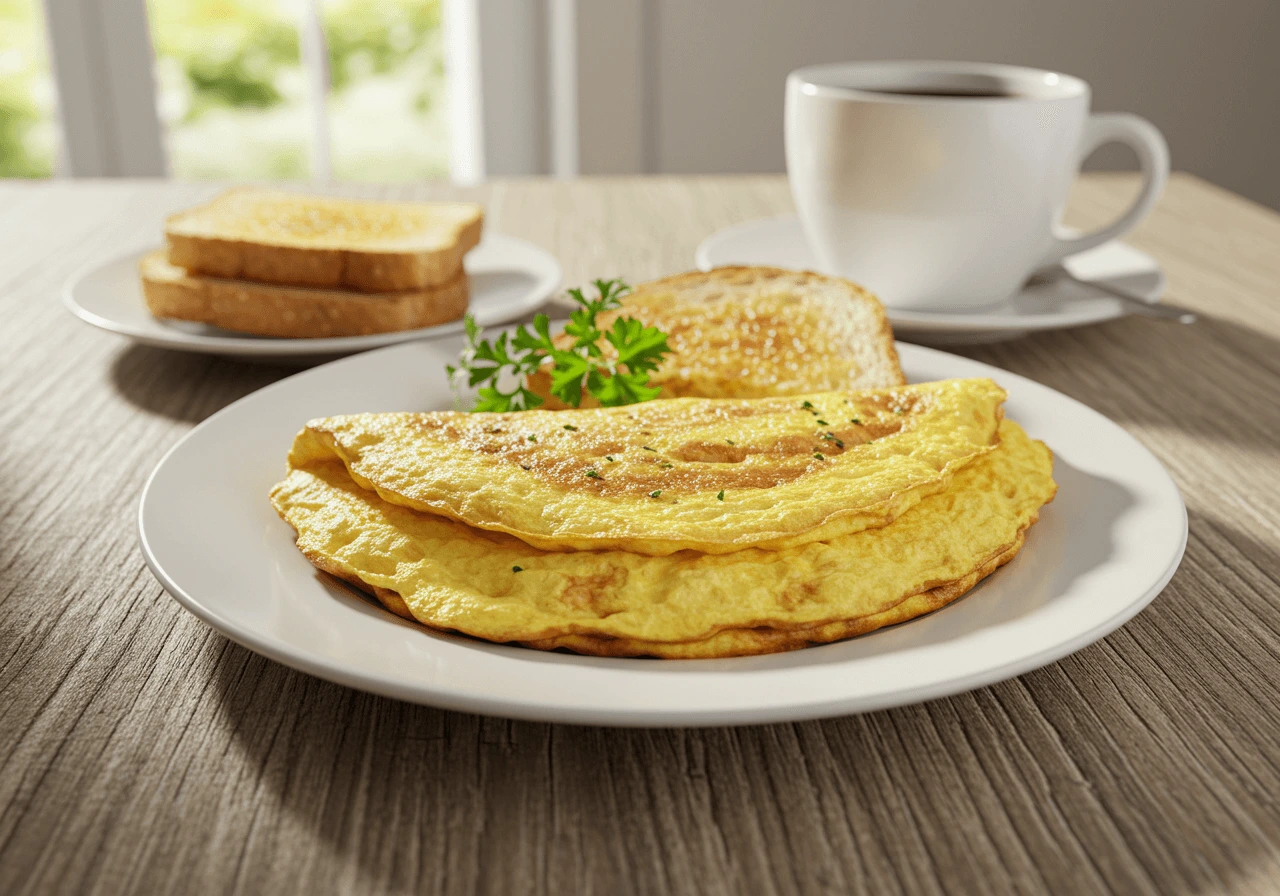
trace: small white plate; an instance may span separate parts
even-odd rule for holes
[[[71,278],[64,287],[63,298],[69,310],[84,322],[128,337],[142,344],[186,351],[272,360],[338,356],[407,341],[462,331],[462,321],[414,330],[348,337],[297,339],[251,336],[197,323],[157,319],[149,313],[142,295],[137,266],[140,258],[157,247],[153,246],[132,251],[108,261],[95,264]],[[561,266],[548,252],[526,241],[496,233],[489,233],[465,256],[464,265],[471,278],[470,311],[481,325],[490,326],[515,320],[543,304],[561,284]]]
[[[439,409],[451,406],[443,365],[455,359],[460,339],[403,344],[317,367],[278,382],[234,403],[196,428],[166,455],[150,478],[140,501],[139,526],[142,551],[154,575],[183,606],[230,639],[275,660],[326,679],[387,696],[464,711],[545,721],[638,726],[684,726],[774,722],[848,714],[925,700],[1009,678],[1077,651],[1126,622],[1158,594],[1178,566],[1186,542],[1186,514],[1178,490],[1158,461],[1123,429],[1075,400],[1017,375],[935,350],[900,343],[901,361],[911,381],[991,375],[1009,391],[1007,414],[1055,450],[1059,494],[1030,532],[1022,554],[965,597],[931,615],[847,641],[779,655],[735,659],[670,661],[598,658],[545,652],[437,633],[401,619],[314,569],[296,550],[290,528],[277,517],[266,495],[283,474],[292,437],[310,417],[353,412]]]
[[[885,308],[897,336],[941,344],[985,343],[1013,338],[1033,331],[1067,328],[1110,320],[1128,313],[1117,299],[1081,284],[1063,280],[1022,289],[1018,294],[978,311],[962,312],[912,310]],[[799,219],[791,216],[753,220],[718,231],[703,241],[696,250],[695,262],[701,271],[724,265],[763,265],[797,269],[821,270],[806,241]],[[1123,243],[1112,242],[1071,257],[1064,263],[1073,275],[1085,280],[1104,281],[1156,303],[1164,290],[1165,278],[1154,258]]]

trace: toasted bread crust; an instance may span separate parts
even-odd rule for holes
[[[483,209],[471,203],[390,203],[305,196],[246,188],[232,188],[206,204],[171,215],[165,224],[171,262],[199,275],[279,285],[375,292],[396,292],[433,287],[451,281],[461,268],[463,255],[479,242],[483,223]]]
[[[247,334],[289,338],[317,338],[351,336],[408,330],[437,325],[462,318],[469,301],[469,282],[465,273],[459,272],[452,279],[435,288],[372,295],[352,292],[281,286],[194,275],[167,262],[163,250],[146,255],[139,264],[144,296],[150,312],[157,317],[204,323]]]
[[[370,293],[400,292],[443,285],[455,277],[462,266],[463,255],[479,243],[483,221],[477,220],[460,231],[457,242],[447,249],[424,252],[399,252],[305,248],[264,245],[245,241],[167,233],[170,261],[197,274],[224,279],[246,280],[265,284],[348,290]]]
[[[877,296],[856,282],[846,279],[818,273],[807,269],[795,270],[766,266],[726,265],[707,271],[691,271],[640,284],[635,290],[652,290],[660,287],[685,288],[699,285],[709,280],[722,281],[729,285],[740,285],[784,277],[796,278],[809,285],[837,283],[851,291],[874,318],[874,323],[866,329],[868,337],[881,352],[883,364],[877,375],[883,380],[862,388],[877,388],[907,384],[896,349],[893,331],[882,303]]]
[[[726,266],[707,271],[693,271],[639,284],[623,301],[621,308],[602,317],[606,325],[613,315],[633,317],[672,333],[673,353],[650,378],[650,383],[662,389],[662,397],[760,397],[833,389],[881,388],[905,384],[887,315],[877,297],[851,281],[812,272],[760,266]],[[785,369],[777,355],[771,363],[747,333],[741,333],[746,344],[735,352],[722,344],[731,334],[736,345],[737,333],[725,318],[713,318],[691,329],[672,304],[653,302],[666,297],[694,313],[726,298],[750,306],[761,315],[743,323],[777,319],[780,331],[794,325],[814,355],[838,356],[852,368],[835,378],[824,372],[797,373],[795,369]],[[562,409],[566,406],[550,394],[550,372],[545,367],[528,376],[528,389],[544,398],[546,409]],[[785,294],[801,298],[808,311],[769,302],[770,295]],[[812,328],[812,310],[817,310],[823,326]],[[585,395],[581,407],[595,406],[594,399]]]

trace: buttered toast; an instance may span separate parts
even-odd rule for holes
[[[426,289],[454,281],[461,270],[463,255],[479,242],[483,219],[483,209],[477,204],[453,202],[379,202],[312,196],[239,187],[226,192],[205,205],[174,214],[165,221],[169,262],[198,275],[289,286],[352,290],[359,292],[398,292]]]
[[[302,287],[289,287],[196,275],[169,262],[162,250],[145,255],[139,264],[145,302],[155,317],[201,322],[238,332],[271,337],[310,338],[352,336],[414,329],[437,325],[462,318],[468,305],[469,285],[466,273],[459,269],[451,280],[429,288],[374,294]]]
[[[650,384],[661,387],[661,397],[752,398],[836,390],[852,390],[888,387],[905,383],[887,318],[878,298],[853,282],[809,272],[766,267],[721,267],[708,272],[690,272],[640,284],[622,300],[621,308],[600,315],[597,326],[606,331],[617,316],[631,317],[667,333],[671,353],[650,377]],[[543,397],[549,410],[565,407],[550,394],[550,374],[542,368],[528,378],[528,389]],[[567,348],[573,338],[560,334],[556,341]],[[583,406],[591,406],[594,400],[584,395]]]

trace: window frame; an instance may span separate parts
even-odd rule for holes
[[[651,169],[645,127],[649,92],[646,65],[650,13],[646,0],[619,0],[601,7],[573,0],[441,0],[449,103],[451,178],[458,183],[474,183],[490,177],[548,174],[571,178],[581,173],[630,173]],[[66,176],[167,176],[170,172],[158,105],[146,0],[42,0],[63,141],[57,171]],[[330,81],[318,0],[303,0],[298,29],[311,103],[313,182],[330,180],[328,122],[324,110]]]

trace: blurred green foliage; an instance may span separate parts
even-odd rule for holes
[[[441,20],[439,0],[335,0],[330,1],[324,7],[324,26],[329,47],[331,87],[335,93],[350,85],[354,80],[372,73],[384,74],[394,71],[422,49],[430,36],[440,28]],[[442,73],[442,61],[437,54],[436,63]]]
[[[31,129],[40,122],[41,117],[38,110],[30,100],[28,92],[7,80],[0,82],[0,177],[46,177],[52,174],[52,158],[42,157],[32,150],[26,138]]]
[[[168,128],[172,168],[178,176],[291,178],[307,175],[310,133],[305,114],[305,89],[297,28],[301,0],[147,0],[151,34],[156,53],[161,114]],[[329,51],[332,111],[344,109],[343,93],[374,77],[409,88],[405,113],[423,116],[431,112],[443,90],[440,0],[324,0],[322,14]],[[31,138],[40,127],[52,134],[52,103],[39,104],[40,95],[49,93],[47,64],[37,0],[0,0],[0,176],[46,176],[52,171],[53,149]],[[388,123],[386,140],[406,139],[405,122]],[[438,170],[444,147],[434,147],[432,170]],[[342,142],[338,122],[331,121],[335,142]]]
[[[299,65],[299,41],[294,21],[278,3],[243,0],[150,0],[150,14],[157,55],[179,60],[196,98],[186,115],[190,121],[216,106],[267,108],[285,100],[277,85],[284,69]],[[419,51],[440,26],[440,0],[330,0],[323,5],[323,20],[329,51],[331,90],[336,94],[365,75],[390,73]]]
[[[44,43],[43,26],[38,10],[39,0],[0,0],[0,177],[46,177],[52,174],[54,157],[52,110],[49,100],[48,65]]]
[[[177,62],[186,80],[190,99],[180,120],[193,121],[215,108],[270,108],[285,99],[277,85],[283,70],[299,66],[300,52],[295,21],[288,8],[277,2],[255,2],[251,0],[150,0],[148,8],[153,43],[158,60]]]

